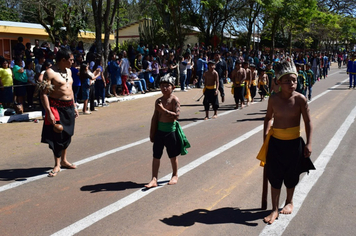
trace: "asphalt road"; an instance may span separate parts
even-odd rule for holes
[[[262,127],[267,101],[258,101],[243,110],[233,110],[234,104],[229,85],[225,85],[227,100],[220,106],[218,119],[203,121],[204,115],[202,102],[197,102],[202,90],[196,89],[185,92],[175,92],[182,104],[180,122],[191,144],[188,155],[179,157],[179,180],[177,185],[171,186],[166,185],[171,175],[171,166],[166,153],[162,158],[159,176],[160,187],[145,191],[144,186],[151,178],[152,144],[147,140],[156,96],[111,104],[88,116],[80,116],[76,121],[75,135],[68,151],[68,160],[78,165],[78,170],[63,170],[54,178],[45,177],[55,162],[47,145],[39,143],[43,122],[37,123],[28,122],[0,124],[1,141],[0,152],[0,235],[203,235],[354,235],[356,230],[355,217],[356,207],[355,154],[356,127],[354,123],[356,102],[356,90],[349,90],[344,67],[340,70],[333,66],[327,79],[315,83],[310,110],[314,127],[312,160],[317,164],[317,170],[302,176],[296,192],[295,200],[296,208],[293,215],[281,215],[273,225],[263,224],[263,217],[269,214],[269,210],[261,210],[262,170],[256,157],[262,143]],[[283,187],[280,204],[285,198],[285,191]],[[269,200],[268,209],[272,208]]]

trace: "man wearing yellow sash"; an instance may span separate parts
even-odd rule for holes
[[[251,76],[251,84],[250,88],[251,96],[251,101],[253,104],[254,100],[255,95],[256,97],[257,87],[257,83],[258,77],[256,67],[254,64],[250,64]]]
[[[148,188],[157,187],[158,183],[157,183],[160,160],[162,156],[164,147],[166,147],[167,153],[170,159],[173,171],[171,179],[168,184],[171,185],[176,184],[178,180],[178,161],[177,157],[179,154],[183,155],[187,154],[186,148],[190,148],[190,145],[184,134],[182,129],[177,121],[180,114],[180,103],[178,98],[172,94],[174,88],[175,80],[169,73],[160,78],[160,86],[163,96],[157,99],[155,103],[155,110],[151,122],[150,139],[153,144],[152,180],[144,187]]]
[[[274,94],[269,98],[268,103],[267,111],[264,122],[264,143],[257,157],[265,167],[266,175],[271,185],[272,205],[272,211],[270,215],[264,218],[265,223],[272,224],[278,218],[279,214],[291,214],[293,209],[293,196],[295,187],[299,181],[299,175],[303,172],[307,172],[311,169],[315,168],[309,157],[310,157],[312,150],[311,146],[312,128],[307,100],[303,95],[295,91],[297,84],[297,72],[294,63],[289,61],[283,61],[275,65],[277,83],[280,87],[280,92]],[[287,189],[287,196],[284,208],[279,213],[279,198],[283,181]],[[300,127],[301,115],[305,124],[305,129],[307,142],[306,145],[300,135]],[[272,118],[273,120],[273,128],[272,125]]]
[[[219,76],[217,72],[216,70],[215,72],[215,62],[213,61],[209,61],[208,64],[208,71],[206,71],[203,75],[204,82],[204,86],[205,86],[203,90],[204,98],[203,103],[206,115],[204,119],[205,120],[209,119],[209,111],[210,105],[211,103],[214,111],[214,115],[212,117],[213,119],[217,118],[217,111],[219,107],[218,95],[219,81]]]
[[[247,104],[245,105],[249,106],[250,101],[251,103],[252,97],[251,99],[251,94],[250,90],[252,82],[252,73],[249,67],[249,63],[248,61],[244,61],[243,64],[243,68],[244,68],[246,72],[245,87],[245,92],[244,94],[247,101]]]
[[[235,68],[232,72],[231,79],[232,80],[234,89],[233,92],[235,103],[235,109],[237,109],[239,108],[239,104],[241,101],[241,110],[245,104],[244,98],[245,84],[246,75],[246,71],[243,67],[242,69],[242,62],[238,60],[235,64]]]

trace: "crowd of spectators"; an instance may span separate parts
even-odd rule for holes
[[[216,68],[220,76],[220,80],[224,83],[230,82],[231,73],[235,67],[236,62],[254,64],[258,72],[260,68],[265,68],[266,64],[273,64],[287,57],[291,57],[294,61],[306,65],[309,61],[317,78],[326,77],[331,61],[338,62],[339,66],[346,63],[348,56],[347,52],[328,53],[324,52],[309,52],[305,54],[296,52],[291,55],[283,51],[277,52],[271,58],[268,52],[249,50],[245,47],[228,47],[224,44],[215,49],[211,46],[205,46],[204,43],[175,48],[165,44],[152,46],[141,43],[135,48],[131,45],[125,50],[120,51],[114,50],[110,52],[107,65],[102,65],[102,54],[97,52],[95,42],[87,53],[82,42],[68,44],[67,40],[63,40],[62,45],[58,39],[54,45],[54,49],[51,51],[49,42],[44,42],[40,45],[38,40],[35,40],[35,44],[32,50],[30,42],[24,45],[22,37],[18,37],[18,42],[13,49],[13,60],[8,61],[0,57],[0,101],[5,108],[15,105],[23,105],[29,110],[33,109],[34,103],[34,98],[37,98],[36,83],[42,72],[49,68],[53,65],[56,53],[62,49],[70,50],[76,58],[71,68],[73,79],[73,90],[77,106],[80,101],[84,103],[83,113],[88,114],[96,110],[94,106],[96,99],[97,105],[106,106],[105,97],[124,96],[140,92],[142,94],[159,89],[159,78],[168,73],[176,78],[176,85],[182,91],[186,91],[194,87],[199,88],[203,87],[204,80],[202,76],[207,69],[207,64],[210,60],[214,60],[220,65]],[[90,102],[90,112],[87,106]]]

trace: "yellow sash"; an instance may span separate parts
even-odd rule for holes
[[[264,166],[266,162],[266,157],[267,157],[269,141],[271,136],[281,140],[291,140],[296,139],[300,137],[300,126],[293,127],[284,129],[280,129],[274,128],[272,126],[269,131],[261,148],[256,158],[261,161],[259,166]]]
[[[267,82],[260,81],[259,84],[259,86],[263,85],[267,85]]]
[[[216,89],[216,85],[211,85],[213,86],[205,86],[203,89],[203,94],[204,94],[206,89]]]

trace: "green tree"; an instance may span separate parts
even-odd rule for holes
[[[113,24],[118,8],[119,4],[119,0],[92,0],[91,3],[92,7],[95,26],[95,32],[96,40],[95,40],[97,48],[97,52],[103,52],[104,65],[106,65],[108,59],[110,48],[109,41],[110,35],[113,31]],[[102,32],[104,32],[104,41],[102,44]]]
[[[56,39],[60,39],[66,38],[70,40],[76,40],[80,31],[81,30],[85,29],[88,18],[87,3],[89,2],[86,0],[59,0],[61,1],[53,0],[22,0],[21,4],[24,16],[33,16],[37,23],[41,24],[45,29],[49,36],[49,39],[54,43]]]
[[[16,1],[8,0],[0,0],[0,20],[5,21],[18,21],[20,18],[18,12],[18,5]]]

